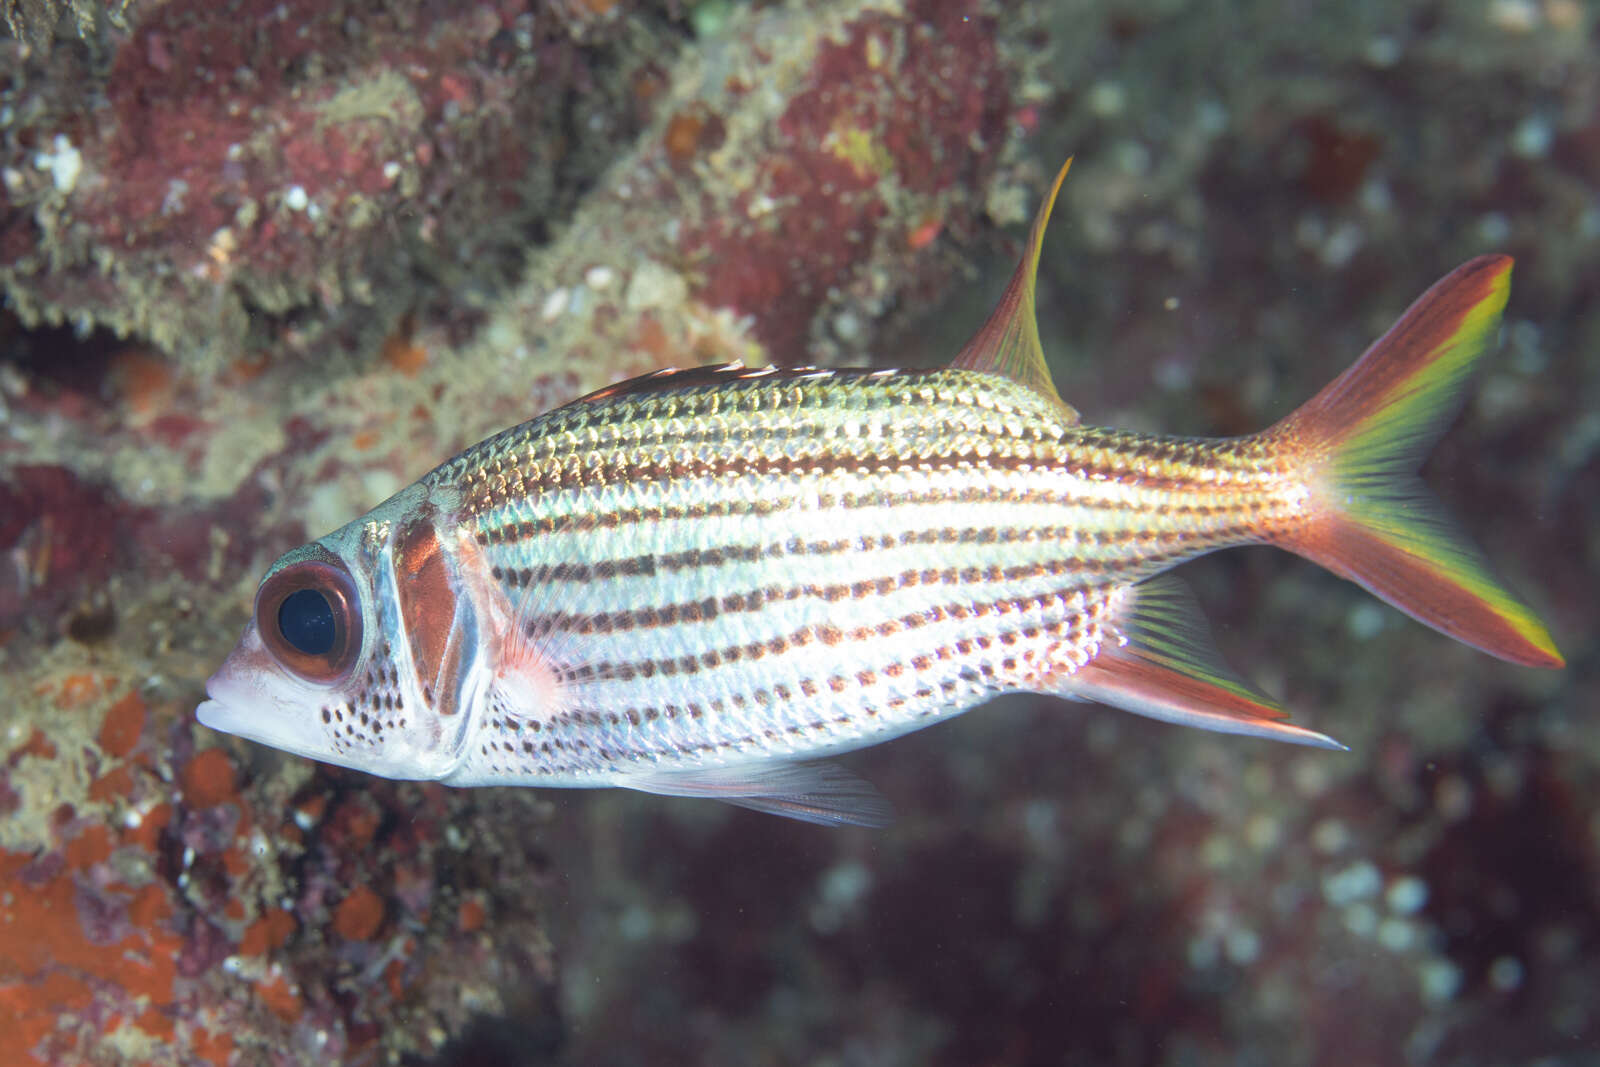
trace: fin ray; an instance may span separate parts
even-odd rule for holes
[[[1168,577],[1148,580],[1132,590],[1120,621],[1126,643],[1119,647],[1108,648],[1072,675],[1065,696],[1098,701],[1144,716],[1220,732],[1268,738],[1341,751],[1345,747],[1321,733],[1290,724],[1281,706],[1240,677],[1221,657],[1194,596],[1182,581]]]
[[[1073,425],[1078,422],[1078,413],[1060,397],[1052,381],[1044,356],[1037,328],[1035,295],[1038,267],[1047,223],[1061,187],[1073,161],[1069,158],[1060,171],[1034,219],[1025,251],[1007,287],[989,318],[951,363],[951,367],[1006,376],[1055,401]]]
[[[1483,555],[1456,526],[1414,473],[1457,413],[1476,364],[1491,349],[1509,293],[1511,258],[1489,254],[1467,262],[1430,288],[1351,368],[1272,430],[1289,450],[1298,450],[1314,495],[1313,519],[1282,545],[1357,583],[1414,618],[1454,638],[1505,660],[1531,666],[1560,667],[1563,660],[1537,615],[1499,582]]]
[[[630,773],[616,784],[653,794],[716,799],[739,806],[822,825],[854,825],[877,828],[889,825],[894,819],[891,805],[872,785],[833,762],[770,760],[731,765],[650,770]]]

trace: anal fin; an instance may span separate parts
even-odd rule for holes
[[[886,826],[893,821],[893,809],[874,786],[834,763],[823,761],[794,762],[770,760],[728,765],[664,769],[631,773],[615,784],[653,794],[714,799],[750,809],[824,825]]]
[[[1120,622],[1126,643],[1106,649],[1072,675],[1063,695],[1100,702],[1144,716],[1215,731],[1261,737],[1328,749],[1345,750],[1343,745],[1321,733],[1290,724],[1282,707],[1246,682],[1220,657],[1193,594],[1178,579],[1164,578],[1143,583],[1131,591]]]

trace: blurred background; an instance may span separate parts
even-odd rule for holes
[[[1600,549],[1600,25],[1589,5],[1563,0],[1342,4],[1138,0],[759,3],[605,0],[439,5],[406,0],[0,0],[0,919],[0,1025],[14,1063],[796,1064],[1586,1064],[1600,1059],[1600,721],[1593,600]],[[1559,673],[1516,668],[1455,644],[1308,564],[1266,549],[1229,552],[1185,567],[1231,661],[1348,754],[1179,730],[1093,706],[1014,698],[846,760],[897,805],[893,828],[831,831],[713,804],[615,793],[441,789],[339,772],[200,729],[191,709],[246,622],[258,577],[279,553],[343,524],[477,439],[607,383],[661,367],[711,361],[937,366],[951,358],[1003,289],[1040,196],[1066,156],[1076,157],[1044,250],[1040,326],[1060,391],[1091,423],[1207,436],[1251,432],[1281,417],[1345,367],[1429,284],[1476,253],[1517,257],[1502,346],[1424,475],[1550,627],[1569,664]]]

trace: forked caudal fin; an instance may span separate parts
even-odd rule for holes
[[[1465,539],[1415,473],[1458,410],[1474,365],[1494,341],[1508,296],[1512,259],[1488,254],[1469,261],[1435,284],[1347,371],[1269,432],[1300,464],[1312,493],[1312,521],[1280,544],[1357,583],[1427,625],[1500,658],[1529,666],[1560,667],[1564,661],[1535,613],[1498,583],[1480,552]]]

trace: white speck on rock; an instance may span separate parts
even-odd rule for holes
[[[1377,929],[1376,938],[1380,945],[1392,952],[1400,953],[1408,950],[1416,943],[1416,926],[1408,920],[1389,916],[1380,922]]]
[[[1373,603],[1362,601],[1350,609],[1346,622],[1346,629],[1354,639],[1361,641],[1369,641],[1375,638],[1385,629],[1387,618],[1383,608]]]
[[[552,322],[564,314],[568,307],[572,296],[566,287],[559,287],[550,292],[544,300],[540,313],[541,320],[546,323]]]
[[[165,217],[182,212],[189,187],[186,181],[174,178],[169,180],[166,192],[160,208],[160,214]]]
[[[834,334],[841,342],[852,343],[860,337],[862,332],[859,318],[847,308],[834,317],[832,324]]]
[[[1488,6],[1488,21],[1495,27],[1508,33],[1525,34],[1532,32],[1539,25],[1541,18],[1537,5],[1531,0],[1495,0]]]
[[[810,918],[813,928],[824,933],[834,932],[841,928],[873,885],[872,873],[859,862],[845,861],[824,872],[817,886],[817,896],[810,909]]]
[[[1528,159],[1536,159],[1544,157],[1548,153],[1554,138],[1554,132],[1549,121],[1541,116],[1534,115],[1524,118],[1513,131],[1511,139],[1511,148],[1513,153],[1520,157]]]
[[[1363,50],[1363,56],[1368,64],[1376,68],[1385,69],[1394,67],[1399,61],[1402,55],[1402,46],[1394,36],[1380,35],[1369,40]]]
[[[1392,192],[1387,182],[1381,179],[1373,178],[1363,183],[1358,193],[1358,200],[1363,210],[1372,215],[1387,215],[1393,210],[1393,199]]]
[[[1229,931],[1225,938],[1224,949],[1229,961],[1238,966],[1246,966],[1256,961],[1260,954],[1261,946],[1260,936],[1253,930],[1247,928],[1239,927]]]
[[[1094,115],[1101,118],[1108,118],[1121,114],[1127,106],[1127,94],[1122,85],[1113,81],[1102,81],[1092,86],[1088,96],[1089,108]]]
[[[1413,915],[1422,909],[1428,898],[1428,886],[1422,879],[1413,875],[1404,875],[1393,880],[1386,891],[1385,900],[1390,910],[1401,915]]]
[[[1325,266],[1336,269],[1345,266],[1349,262],[1365,243],[1365,236],[1361,228],[1354,223],[1346,222],[1335,227],[1322,247],[1320,258]]]
[[[1511,235],[1511,225],[1505,214],[1498,212],[1487,212],[1479,219],[1477,228],[1480,239],[1486,244],[1496,246],[1504,244]]]
[[[1499,992],[1512,992],[1521,986],[1524,975],[1524,967],[1518,959],[1510,956],[1502,956],[1495,959],[1489,967],[1488,978],[1491,986]]]
[[[1324,897],[1331,905],[1338,907],[1376,896],[1382,886],[1382,878],[1376,867],[1368,861],[1358,861],[1339,871],[1324,877],[1322,887]]]
[[[624,300],[630,310],[640,310],[648,308],[668,308],[681,305],[688,297],[688,285],[682,275],[655,261],[646,260],[635,269],[625,291]]]
[[[363,475],[362,482],[368,499],[374,502],[384,500],[396,493],[401,487],[400,479],[394,472],[383,468],[375,468],[368,471]]]
[[[38,169],[50,172],[54,186],[59,192],[68,193],[74,188],[82,169],[82,155],[65,135],[58,134],[53,139],[51,151],[35,154],[34,164]]]
[[[617,928],[624,940],[635,942],[642,941],[650,936],[655,926],[654,919],[650,912],[640,905],[635,904],[627,908],[620,918]]]
[[[1444,1003],[1454,998],[1461,986],[1462,978],[1460,969],[1448,960],[1434,959],[1422,964],[1419,974],[1421,991],[1424,1001],[1435,1004]]]
[[[292,211],[304,211],[309,204],[309,197],[305,189],[299,185],[293,185],[285,191],[283,201],[285,207]]]

